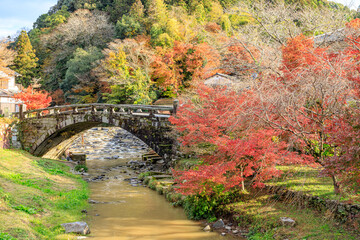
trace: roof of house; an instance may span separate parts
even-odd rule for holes
[[[0,89],[0,97],[12,97],[16,92],[5,89]]]
[[[3,78],[6,77],[11,77],[21,75],[17,73],[11,69],[7,67],[4,68],[3,66],[1,69],[0,67],[0,78],[3,77]]]
[[[231,79],[231,81],[234,77],[231,76],[226,74],[220,73],[215,73],[215,74],[205,79],[206,80],[210,79],[216,76],[223,77],[224,78]]]
[[[222,86],[226,85],[229,86],[234,84],[234,80],[236,80],[231,76],[225,74],[217,73],[213,75],[204,80],[204,84],[206,85],[217,86]]]
[[[243,91],[242,90],[251,88],[251,86],[253,86],[255,78],[257,77],[257,75],[253,76],[252,74],[251,79],[242,78],[238,78],[233,76],[228,75],[219,73],[216,73],[210,77],[206,79],[205,78],[204,84],[209,86],[216,87],[221,86],[219,87],[226,86],[232,88],[230,89],[239,90]]]
[[[314,43],[318,45],[322,44],[326,44],[336,42],[340,42],[345,40],[345,29],[343,28],[339,29],[338,29],[333,32],[325,33],[314,37]]]

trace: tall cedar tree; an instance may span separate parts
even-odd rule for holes
[[[24,87],[28,87],[31,83],[32,80],[35,75],[36,68],[38,64],[37,63],[38,59],[36,56],[35,51],[32,46],[26,31],[23,30],[18,38],[18,40],[16,46],[17,55],[14,60],[14,63],[12,67],[13,71],[14,70],[21,75],[16,77],[16,79],[18,83],[22,84]]]

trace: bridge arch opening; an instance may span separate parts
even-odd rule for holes
[[[170,163],[174,157],[176,141],[171,133],[170,122],[167,120],[174,111],[174,106],[157,106],[135,105],[119,105],[97,104],[85,105],[62,106],[25,112],[20,122],[18,128],[21,136],[21,141],[23,148],[27,149],[35,155],[42,156],[51,149],[54,148],[64,141],[68,141],[73,136],[79,133],[101,124],[106,124],[124,129],[140,139],[145,143],[164,159],[166,163]]]

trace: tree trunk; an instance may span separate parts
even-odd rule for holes
[[[243,193],[245,191],[245,187],[244,180],[243,172],[241,169],[241,174],[242,182],[241,180],[242,188]]]
[[[335,194],[339,194],[341,193],[340,188],[340,186],[337,180],[336,181],[336,177],[333,175],[331,175],[333,182],[334,190]]]

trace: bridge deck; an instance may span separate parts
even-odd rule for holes
[[[18,119],[30,118],[34,118],[54,116],[60,115],[81,114],[95,114],[98,112],[107,113],[110,115],[129,115],[143,117],[151,117],[168,118],[171,114],[176,114],[176,110],[179,102],[175,100],[173,105],[141,105],[119,104],[102,104],[98,103],[88,104],[81,104],[69,105],[57,106],[46,108],[27,111],[23,112],[21,107],[19,112],[13,113],[13,116],[20,118]]]

